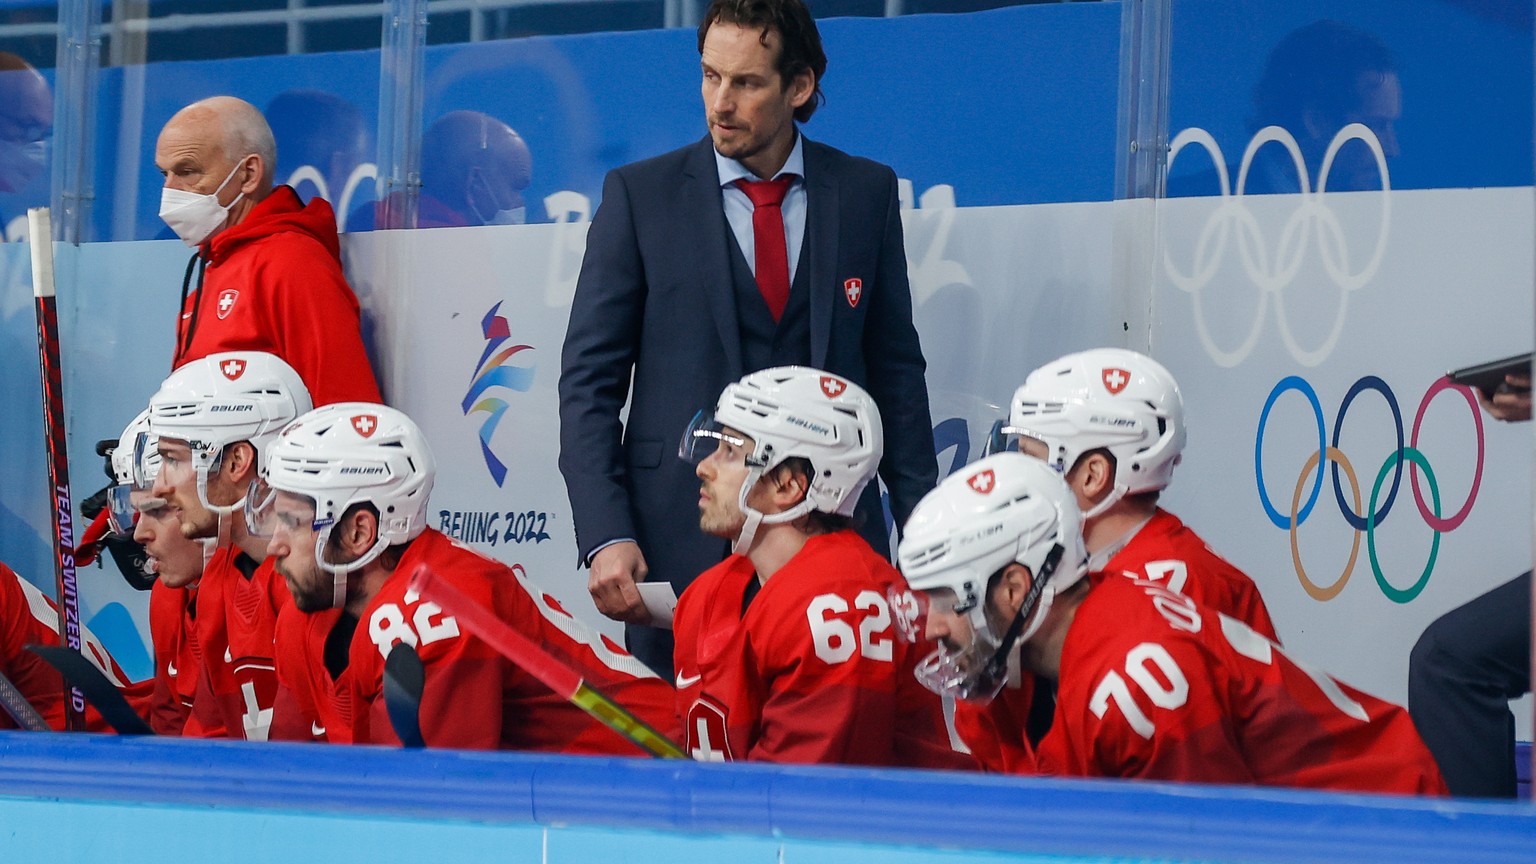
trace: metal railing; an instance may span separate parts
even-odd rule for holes
[[[382,19],[390,10],[389,2],[363,2],[340,5],[308,6],[309,0],[287,0],[286,7],[254,10],[187,12],[153,15],[150,0],[109,0],[110,15],[100,24],[100,37],[108,47],[110,65],[125,65],[144,62],[149,35],[158,34],[184,34],[211,29],[283,26],[286,30],[286,54],[299,54],[326,48],[310,44],[310,27],[315,24]],[[492,17],[510,11],[535,7],[600,7],[614,0],[429,0],[429,12],[433,15],[469,13],[468,41],[483,41],[497,32]],[[661,16],[654,26],[669,28],[695,26],[708,0],[660,0]],[[9,39],[55,35],[59,25],[53,21],[6,21],[0,10],[0,44]],[[907,0],[883,0],[883,15],[889,18],[906,14]]]

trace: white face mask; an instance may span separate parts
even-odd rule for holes
[[[18,192],[25,188],[47,165],[48,143],[42,140],[28,143],[4,141],[0,141],[0,192]]]
[[[243,158],[213,193],[207,195],[167,187],[162,189],[162,198],[159,214],[163,221],[190,247],[196,248],[224,224],[228,216],[228,211],[244,197],[243,190],[227,205],[219,205],[217,196],[239,170],[244,161]]]
[[[486,221],[485,225],[520,225],[526,223],[526,206],[499,210]]]
[[[518,225],[526,223],[526,206],[521,205],[509,208],[500,208],[500,203],[479,169],[475,168],[471,173],[469,191],[466,195],[466,202],[480,225]],[[492,202],[497,207],[489,216],[482,210],[477,202],[477,197]],[[475,194],[477,185],[480,195]]]

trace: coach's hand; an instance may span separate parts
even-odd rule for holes
[[[641,598],[635,584],[644,581],[648,573],[648,566],[638,544],[632,541],[623,541],[604,547],[593,556],[590,566],[589,591],[598,610],[611,619],[634,624],[649,624],[652,619]]]
[[[1497,419],[1510,422],[1527,421],[1532,418],[1532,404],[1531,375],[1511,374],[1506,376],[1505,382],[1491,396],[1480,390],[1473,389],[1484,410]]]

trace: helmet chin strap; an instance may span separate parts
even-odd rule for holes
[[[320,569],[332,575],[333,579],[332,608],[341,608],[345,606],[349,575],[376,559],[388,546],[386,538],[382,535],[377,536],[373,545],[361,556],[353,561],[340,564],[330,562],[325,559],[324,554],[333,526],[327,526],[316,536],[315,561]]]
[[[233,520],[230,512],[215,510],[217,517],[216,539],[215,546],[219,548],[231,546],[232,542]]]
[[[1082,514],[1085,521],[1099,516],[1122,499],[1129,489],[1125,484],[1116,483],[1107,496]]]
[[[807,498],[788,510],[774,514],[764,514],[747,504],[748,493],[757,483],[766,469],[752,468],[744,480],[738,496],[738,508],[746,518],[732,545],[732,553],[746,556],[754,541],[759,526],[787,523],[799,518],[815,508]]]

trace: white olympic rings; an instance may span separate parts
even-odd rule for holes
[[[1271,296],[1275,305],[1281,338],[1294,359],[1306,366],[1316,366],[1329,356],[1340,338],[1346,318],[1349,295],[1370,283],[1377,273],[1385,255],[1390,227],[1390,179],[1384,151],[1373,130],[1361,123],[1352,123],[1342,128],[1330,142],[1319,169],[1316,190],[1312,190],[1305,161],[1295,138],[1281,126],[1268,126],[1258,131],[1247,145],[1240,164],[1234,191],[1220,147],[1208,131],[1193,126],[1180,132],[1169,145],[1168,169],[1185,146],[1197,145],[1209,153],[1219,179],[1221,195],[1194,244],[1193,267],[1187,273],[1175,265],[1166,241],[1162,244],[1164,270],[1171,282],[1193,297],[1195,325],[1207,353],[1219,366],[1234,367],[1249,355],[1261,335]],[[1372,153],[1381,179],[1379,224],[1373,253],[1361,268],[1354,268],[1347,240],[1337,215],[1322,199],[1339,149],[1357,139]],[[1214,280],[1236,226],[1236,249],[1247,278],[1261,291],[1254,320],[1241,344],[1231,351],[1217,344],[1212,335],[1201,300],[1202,290]],[[1290,156],[1298,180],[1300,203],[1280,230],[1272,251],[1259,224],[1243,199],[1250,171],[1260,147],[1272,143],[1282,146]],[[1291,328],[1283,295],[1300,270],[1314,235],[1322,267],[1340,292],[1337,317],[1324,341],[1314,349],[1301,345]]]

